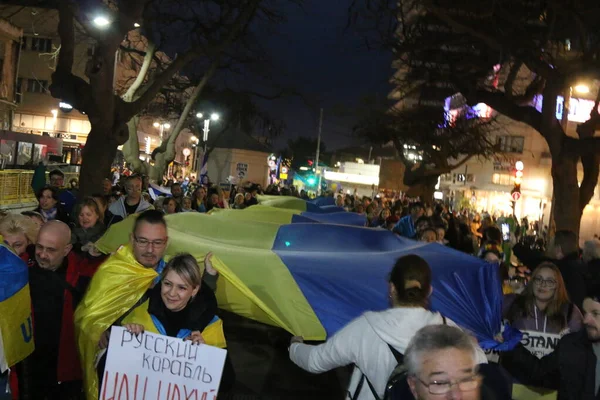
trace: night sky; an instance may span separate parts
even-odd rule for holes
[[[391,68],[392,54],[383,50],[369,50],[365,48],[361,36],[351,29],[346,29],[348,0],[305,0],[303,7],[288,5],[285,9],[288,21],[276,27],[278,34],[263,34],[261,39],[272,59],[272,80],[280,85],[291,87],[302,93],[309,103],[298,97],[288,97],[276,100],[257,100],[261,107],[275,117],[283,119],[287,125],[286,133],[275,142],[275,150],[285,147],[288,139],[300,136],[317,136],[318,108],[324,107],[323,139],[329,150],[359,143],[352,136],[352,127],[356,120],[355,111],[361,98],[367,95],[387,96],[391,88],[388,82],[393,72]]]

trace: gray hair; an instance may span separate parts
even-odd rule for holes
[[[596,239],[592,239],[594,240],[589,240],[584,242],[583,251],[582,257],[585,262],[588,262],[595,259],[600,259],[600,240]]]
[[[422,356],[428,353],[451,348],[468,352],[472,355],[474,363],[476,359],[476,350],[474,345],[470,336],[459,328],[446,325],[429,325],[419,330],[411,340],[405,353],[405,363],[409,375],[414,376],[418,374],[422,365]]]

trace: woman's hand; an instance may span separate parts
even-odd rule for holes
[[[193,344],[197,345],[201,344],[205,344],[205,342],[202,335],[200,331],[193,331],[190,336],[187,337],[183,340],[188,340],[192,342]]]
[[[97,257],[101,256],[101,254],[93,243],[90,243],[90,245],[88,249],[88,253],[93,257]]]
[[[136,335],[143,333],[145,329],[143,325],[137,324],[132,324],[126,324],[122,326],[129,332]]]
[[[98,344],[98,348],[101,350],[105,349],[108,347],[110,335],[110,327],[109,329],[102,333]]]
[[[205,272],[209,274],[209,275],[216,276],[219,272],[213,267],[212,262],[213,253],[209,252],[206,256],[204,260],[205,268]]]

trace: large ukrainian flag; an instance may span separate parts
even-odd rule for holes
[[[0,370],[4,371],[30,355],[34,349],[31,314],[31,304],[28,280],[28,270],[26,264],[6,246],[0,244]]]
[[[220,261],[218,269],[221,274],[217,291],[217,299],[221,308],[261,322],[281,327],[295,335],[300,335],[309,340],[323,340],[365,311],[386,309],[389,305],[387,295],[388,275],[399,257],[409,254],[416,254],[426,259],[433,269],[434,285],[432,308],[438,310],[475,334],[486,347],[495,347],[493,337],[500,331],[502,294],[497,268],[476,258],[437,244],[425,244],[398,237],[389,231],[329,223],[290,223],[289,215],[277,208],[252,207],[248,209],[216,212],[211,215],[196,213],[183,213],[166,216],[169,233],[168,256],[187,251],[199,259],[208,252],[213,252]],[[112,252],[127,241],[133,225],[133,219],[128,219],[113,226],[97,244],[101,252]]]

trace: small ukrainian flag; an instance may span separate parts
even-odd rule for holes
[[[3,371],[21,361],[33,352],[34,346],[31,311],[31,302],[28,281],[28,269],[25,263],[6,246],[0,244],[0,371]]]

